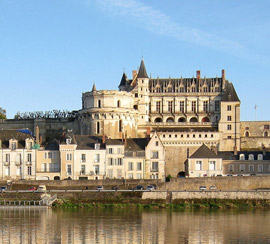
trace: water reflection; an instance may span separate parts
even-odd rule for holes
[[[228,211],[206,212],[193,212],[189,211],[183,212],[165,211],[113,210],[89,210],[67,211],[47,209],[18,209],[8,210],[0,209],[0,243],[106,243],[159,243],[248,243],[269,243],[270,235],[268,232],[268,227],[270,223],[270,211],[256,211],[238,212]]]

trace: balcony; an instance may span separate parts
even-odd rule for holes
[[[4,166],[10,166],[10,162],[4,162]]]
[[[15,164],[16,166],[20,166],[22,164],[21,161],[16,161]]]
[[[43,169],[39,168],[35,171],[37,171],[37,173],[59,173],[60,172],[60,168],[50,169]]]
[[[151,172],[158,172],[158,168],[153,168],[152,167]]]
[[[32,162],[26,162],[27,167],[28,166],[31,166],[32,164]]]

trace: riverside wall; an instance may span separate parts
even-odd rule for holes
[[[223,191],[232,190],[250,190],[270,188],[270,176],[230,176],[230,177],[227,176],[223,177],[211,177],[189,178],[172,178],[170,182],[164,183],[159,183],[159,190],[170,190],[172,191],[177,190],[181,190],[194,191],[199,190],[200,186],[206,186],[207,190],[211,186],[216,186],[216,190],[225,190]]]

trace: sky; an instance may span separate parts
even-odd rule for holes
[[[71,111],[81,109],[81,97],[83,92],[90,91],[94,83],[98,90],[117,90],[124,70],[130,79],[134,70],[138,69],[142,56],[148,73],[152,77],[168,78],[191,77],[196,76],[196,70],[201,70],[201,76],[212,77],[221,76],[221,70],[226,69],[226,78],[233,83],[241,102],[241,121],[270,120],[269,78],[270,74],[270,27],[270,0],[165,0],[17,0],[0,0],[0,107],[6,109],[8,118],[13,118],[17,112],[49,111],[54,109]]]

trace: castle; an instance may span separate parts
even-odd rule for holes
[[[119,90],[97,90],[94,83],[92,90],[82,94],[82,109],[73,112],[71,116],[48,117],[44,116],[29,118],[19,118],[0,121],[0,129],[20,129],[27,128],[34,132],[37,125],[43,141],[48,141],[62,132],[63,128],[72,130],[75,135],[90,135],[109,139],[144,138],[157,134],[165,148],[166,175],[178,176],[186,172],[185,163],[190,155],[204,144],[214,152],[232,152],[235,156],[241,151],[258,150],[264,150],[270,147],[269,132],[270,122],[266,121],[254,122],[240,122],[240,101],[232,83],[226,80],[225,69],[221,73],[221,77],[202,78],[199,69],[196,73],[196,77],[188,78],[149,78],[144,62],[142,59],[139,69],[132,71],[132,78],[128,79],[127,75],[123,73],[119,86]]]

